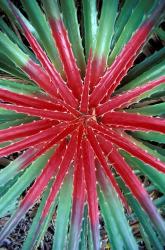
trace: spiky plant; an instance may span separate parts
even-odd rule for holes
[[[161,194],[165,193],[165,153],[160,143],[165,143],[165,102],[147,105],[164,94],[165,72],[164,58],[165,52],[163,48],[147,58],[139,64],[134,64],[135,60],[152,34],[158,30],[165,5],[165,0],[125,0],[122,4],[115,0],[104,0],[97,10],[95,0],[81,0],[78,17],[74,0],[43,0],[40,7],[36,0],[21,0],[26,17],[9,0],[0,0],[0,7],[9,19],[0,19],[0,69],[10,74],[12,79],[0,79],[0,143],[0,156],[5,157],[20,152],[17,158],[0,172],[0,213],[1,217],[12,214],[0,234],[1,243],[31,208],[37,203],[38,209],[22,249],[32,249],[38,246],[42,240],[51,220],[53,220],[55,230],[53,244],[53,249],[101,249],[100,226],[100,218],[103,218],[104,224],[112,249],[138,249],[138,244],[128,223],[136,219],[141,235],[148,249],[163,249],[165,242],[165,223],[162,216],[165,199],[163,195],[158,199],[152,201],[149,193],[153,190],[159,190]],[[142,184],[142,175],[149,184],[148,188]],[[15,29],[16,33],[10,28],[9,20]],[[141,107],[135,104],[141,102]]]

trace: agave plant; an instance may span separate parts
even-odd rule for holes
[[[102,240],[100,233],[100,220],[104,220],[104,226],[112,249],[138,249],[138,241],[130,225],[131,221],[136,221],[141,234],[139,239],[144,241],[147,249],[162,249],[165,244],[165,223],[163,217],[163,208],[165,200],[165,154],[162,145],[165,141],[165,103],[156,100],[164,95],[165,71],[164,59],[165,49],[161,49],[138,64],[134,62],[154,32],[164,34],[161,25],[165,0],[138,0],[132,1],[126,0],[122,3],[117,0],[104,0],[99,4],[94,0],[83,0],[79,2],[77,15],[76,2],[72,0],[43,0],[39,3],[35,0],[20,0],[24,11],[20,11],[10,0],[0,0],[0,7],[6,17],[0,19],[0,67],[2,72],[6,72],[11,78],[0,78],[0,157],[6,157],[18,152],[18,157],[0,171],[0,218],[12,214],[0,232],[0,244],[11,233],[14,228],[31,208],[37,204],[38,209],[26,239],[23,245],[23,249],[36,249],[44,237],[50,222],[54,224],[54,237],[52,249],[100,249]],[[154,190],[159,190],[160,198],[152,200],[150,194]],[[148,184],[142,183],[144,176]]]

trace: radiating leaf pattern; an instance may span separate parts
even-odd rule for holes
[[[162,20],[165,7],[165,0],[133,1],[103,0],[100,6],[96,0],[68,1],[62,0],[20,1],[25,12],[21,12],[11,1],[0,0],[0,8],[13,23],[17,30],[16,34],[4,19],[0,19],[0,70],[10,75],[10,80],[4,78],[0,79],[0,157],[6,157],[17,152],[21,152],[20,156],[0,171],[0,214],[2,218],[9,210],[12,214],[10,218],[0,233],[0,245],[25,215],[37,202],[41,201],[35,218],[26,240],[23,245],[23,249],[33,249],[39,246],[51,220],[55,220],[54,227],[55,231],[52,249],[92,249],[99,250],[102,246],[102,237],[100,233],[100,217],[104,220],[105,229],[112,249],[138,249],[138,243],[129,224],[131,216],[138,220],[141,237],[145,243],[147,249],[162,249],[165,244],[165,222],[160,211],[164,205],[165,167],[165,153],[159,143],[165,143],[165,102],[148,104],[146,100],[152,101],[153,95],[162,96],[165,91],[164,47],[138,64],[134,62],[154,31],[163,39],[163,30],[159,25]],[[152,186],[163,194],[158,200],[152,201],[149,190]],[[152,184],[147,189],[141,182],[140,176],[144,176]],[[24,197],[19,196],[26,190]]]

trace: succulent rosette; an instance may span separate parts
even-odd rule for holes
[[[102,245],[102,238],[100,234],[100,220],[102,220],[112,249],[138,249],[138,242],[130,226],[131,218],[137,221],[141,239],[145,242],[147,249],[162,249],[165,244],[165,222],[163,218],[165,199],[165,152],[162,146],[165,141],[165,103],[162,98],[165,92],[165,66],[164,61],[165,49],[162,48],[139,62],[135,61],[150,38],[155,33],[163,39],[164,33],[161,24],[165,7],[165,0],[137,0],[133,1],[103,0],[100,4],[94,0],[86,0],[78,1],[78,13],[76,7],[77,2],[70,0],[43,0],[39,3],[35,0],[20,0],[23,10],[15,6],[11,0],[0,0],[0,7],[6,17],[0,19],[0,70],[8,74],[10,78],[1,77],[0,81],[0,157],[6,157],[18,152],[18,157],[0,171],[0,217],[11,214],[10,218],[1,231],[0,238],[1,243],[32,207],[37,204],[38,208],[32,224],[22,248],[27,250],[37,248],[44,237],[50,222],[53,221],[54,229],[54,236],[52,249],[100,249]],[[152,200],[151,195],[152,190],[157,190],[161,193],[159,198]],[[149,186],[142,182],[144,176],[148,180]],[[11,29],[10,21],[15,29]],[[163,101],[154,102],[158,98]]]

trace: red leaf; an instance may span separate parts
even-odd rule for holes
[[[124,128],[129,130],[137,130],[152,131],[156,131],[161,133],[165,133],[165,119],[151,117],[138,114],[129,113],[125,112],[107,112],[107,113],[103,115],[101,119],[102,123],[107,124],[115,125],[115,126]]]
[[[87,113],[89,104],[89,90],[90,84],[91,70],[91,66],[92,54],[92,50],[90,50],[89,55],[87,66],[86,73],[84,81],[83,91],[81,100],[80,105],[80,112],[85,113]]]
[[[0,241],[4,239],[17,224],[18,224],[21,219],[29,209],[29,208],[33,206],[34,202],[39,198],[47,185],[51,177],[55,175],[57,171],[57,169],[62,159],[62,157],[66,147],[66,141],[64,140],[52,156],[48,162],[46,166],[41,173],[37,178],[34,183],[28,191],[24,198],[21,202],[19,207],[14,215],[8,222],[3,229],[0,236]]]
[[[94,249],[100,249],[100,245],[99,238],[100,238],[99,233],[99,217],[98,204],[96,188],[96,180],[95,167],[94,154],[92,149],[88,141],[84,139],[82,143],[83,157],[83,161],[85,177],[85,180],[87,192],[87,196],[89,211],[89,217],[91,225],[92,235],[94,247]]]
[[[10,4],[11,8],[17,19],[21,25],[24,32],[25,36],[26,37],[36,56],[41,63],[43,67],[49,75],[53,81],[54,87],[55,89],[59,89],[60,93],[60,95],[62,98],[63,99],[72,106],[75,107],[77,106],[77,102],[76,100],[69,89],[67,87],[65,83],[58,72],[57,71],[54,66],[50,61],[46,54],[40,45],[30,31],[23,20],[17,9],[15,9],[13,4],[11,2]]]
[[[67,140],[64,140],[55,151],[51,158],[49,160],[47,164],[44,168],[40,175],[39,175],[35,181],[35,182],[31,187],[28,192],[25,196],[20,205],[22,207],[26,207],[27,211],[34,203],[41,195],[45,187],[47,186],[50,179],[51,178],[56,175],[59,166],[62,160],[62,158],[66,149],[67,144],[66,141]]]
[[[42,213],[41,224],[42,222],[46,216],[56,196],[60,189],[65,176],[66,176],[67,173],[70,166],[70,164],[74,156],[76,149],[77,144],[75,143],[77,140],[77,130],[71,137],[70,141],[67,148],[62,161],[59,167],[59,170],[56,177],[51,190],[44,208]]]
[[[56,124],[56,121],[44,120],[40,120],[38,121],[34,121],[26,124],[22,124],[18,126],[12,127],[6,129],[0,130],[0,142],[2,142],[12,140],[17,138],[24,137],[35,134],[41,130],[47,129],[50,127],[51,127]]]
[[[95,137],[93,130],[90,128],[88,128],[87,131],[88,139],[99,161],[104,170],[104,171],[112,185],[115,189],[119,196],[123,204],[129,211],[127,202],[120,189],[110,169],[104,156],[102,152],[102,150],[96,138]]]
[[[51,128],[47,129],[36,134],[28,137],[20,141],[0,149],[0,157],[6,156],[12,153],[17,152],[21,150],[23,150],[29,147],[30,147],[46,142],[50,141],[50,143],[49,147],[52,146],[57,143],[68,135],[77,128],[78,124],[72,124],[64,129],[64,126],[60,124],[55,127],[52,126]]]
[[[74,186],[73,195],[72,210],[71,225],[69,243],[70,249],[77,249],[79,243],[78,239],[80,238],[81,228],[82,220],[83,216],[83,212],[85,203],[85,191],[83,167],[82,162],[82,158],[78,158],[77,164],[75,166],[74,181],[73,188]]]
[[[74,120],[74,116],[72,114],[61,112],[57,112],[50,110],[43,110],[30,107],[16,106],[18,105],[10,104],[6,104],[0,103],[0,107],[1,107],[8,110],[12,110],[17,112],[39,117],[48,119],[59,120],[66,121],[70,121]]]
[[[50,26],[52,31],[52,34],[59,52],[62,62],[63,63],[67,78],[67,83],[71,89],[76,98],[80,99],[82,92],[82,82],[79,70],[76,64],[76,63],[71,47],[67,33],[67,32],[61,19],[59,20],[57,20],[49,19]]]
[[[125,46],[114,62],[102,78],[99,83],[93,91],[90,97],[90,106],[92,107],[96,107],[106,95],[109,91],[112,85],[112,88],[111,93],[116,88],[119,83],[121,79],[120,76],[124,77],[124,74],[126,74],[136,57],[138,53],[141,49],[149,34],[153,26],[156,19],[160,14],[164,8],[164,4],[163,4],[157,8],[154,13],[134,34],[130,40]],[[117,78],[119,79],[114,83]]]
[[[102,126],[99,125],[93,121],[89,122],[89,124],[95,129],[101,133],[104,138],[115,144],[119,147],[123,149],[134,156],[138,158],[146,163],[150,165],[159,171],[165,173],[165,164],[161,162],[157,159],[131,142],[132,141],[128,140],[111,130],[108,130]]]
[[[23,94],[15,93],[5,89],[0,89],[0,99],[6,102],[14,103],[18,105],[23,106],[32,107],[40,109],[45,109],[56,110],[63,111],[66,109],[57,103],[59,102],[54,99],[54,102],[47,101],[40,98],[36,96],[30,96]]]
[[[143,208],[147,213],[149,216],[151,220],[159,230],[161,234],[161,235],[165,235],[165,226],[164,222],[153,203],[152,202],[148,194],[145,189],[142,185],[137,177],[129,166],[118,152],[111,142],[107,141],[102,137],[99,137],[99,141],[102,149],[108,156],[109,161],[111,162],[116,170],[130,190],[134,196],[139,202]]]
[[[133,102],[142,94],[154,88],[160,84],[165,82],[165,77],[161,77],[157,79],[147,83],[132,90],[124,92],[123,94],[120,94],[112,98],[108,101],[100,106],[96,108],[96,111],[97,115],[100,115],[105,113],[111,110],[119,108],[122,108]]]

